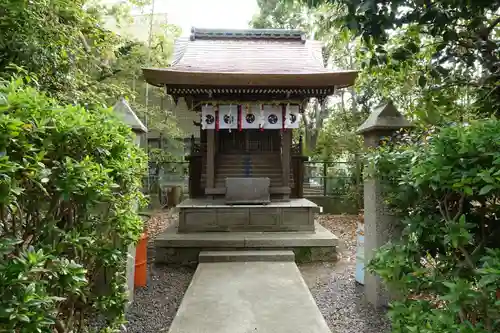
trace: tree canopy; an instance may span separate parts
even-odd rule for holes
[[[419,56],[422,52],[429,53],[430,57],[426,63],[419,62],[424,67],[417,83],[423,88],[431,90],[445,90],[451,86],[469,87],[473,93],[472,99],[478,115],[498,114],[500,105],[500,89],[498,85],[500,70],[500,29],[499,2],[486,0],[471,1],[449,0],[434,1],[416,0],[412,1],[404,0],[342,0],[346,13],[340,18],[345,26],[362,38],[369,56],[363,65],[372,67],[385,66],[398,70],[413,62],[420,61]],[[312,0],[307,2],[313,9],[335,1]],[[399,35],[400,41],[396,46],[392,42],[395,35]]]
[[[145,97],[146,84],[142,79],[141,67],[150,65],[157,66],[166,66],[172,53],[174,37],[179,34],[179,29],[172,25],[165,25],[163,34],[152,36],[151,48],[146,43],[133,39],[129,36],[121,36],[105,27],[106,16],[114,16],[118,22],[126,24],[130,21],[130,7],[146,5],[146,1],[133,1],[121,2],[112,6],[103,6],[99,1],[79,0],[75,1],[59,0],[21,2],[9,0],[0,0],[0,9],[3,19],[0,25],[2,36],[0,43],[0,77],[6,78],[20,70],[29,74],[40,90],[64,103],[80,104],[90,108],[98,106],[110,106],[121,96],[128,98],[134,110],[143,118],[147,115],[150,120],[148,128],[162,132],[166,136],[175,136],[179,134],[173,115],[156,105],[147,104]],[[151,91],[149,99],[162,93],[159,89]]]
[[[337,145],[337,151],[346,149],[342,139],[348,137],[367,113],[383,100],[392,100],[398,108],[417,124],[425,127],[499,114],[500,98],[498,84],[500,57],[499,3],[490,1],[452,1],[362,0],[358,1],[348,0],[335,1],[325,0],[275,0],[271,1],[258,1],[261,12],[252,19],[252,26],[263,28],[296,28],[304,30],[310,38],[323,41],[330,68],[357,69],[360,73],[354,89],[339,91],[335,100],[325,110],[312,108],[306,114],[306,121],[305,130],[318,137],[312,143],[318,153],[329,155],[325,150],[330,150]],[[321,137],[329,139],[323,143]],[[322,126],[325,120],[329,126]],[[354,117],[345,115],[354,113]]]

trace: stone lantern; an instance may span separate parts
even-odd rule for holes
[[[113,111],[122,121],[130,127],[135,134],[135,143],[139,146],[141,145],[141,141],[147,132],[147,128],[141,121],[124,98],[120,98],[114,106]],[[133,302],[134,292],[134,285],[135,263],[136,249],[134,245],[130,245],[128,250],[127,267],[127,285],[129,297],[129,302]]]
[[[366,176],[364,182],[364,256],[363,270],[365,265],[371,261],[376,250],[391,240],[399,237],[395,227],[398,223],[397,219],[387,208],[385,203],[382,182],[377,176],[371,177]],[[401,129],[414,127],[396,108],[391,101],[390,101],[375,108],[364,123],[358,128],[357,133],[364,136],[364,143],[366,148],[375,148],[379,146],[382,138],[389,137],[397,131]],[[364,269],[364,280],[365,298],[367,302],[377,307],[383,307],[388,304],[390,296],[384,288],[379,278]]]
[[[130,106],[124,98],[120,98],[120,99],[113,107],[113,111],[123,122],[129,126],[136,135],[136,144],[140,146],[141,140],[148,131],[146,127],[137,116]]]

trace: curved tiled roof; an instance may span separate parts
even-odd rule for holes
[[[307,41],[303,43],[299,41],[256,39],[230,40],[218,39],[204,39],[192,41],[187,38],[176,40],[176,47],[174,53],[174,59],[169,69],[178,71],[199,72],[208,72],[269,73],[301,73],[326,72],[323,62],[322,45],[319,41]]]
[[[333,71],[325,68],[323,56],[323,45],[320,41],[305,40],[303,32],[296,30],[266,29],[234,30],[203,29],[192,28],[192,36],[178,39],[175,44],[173,61],[167,69],[145,69],[144,73],[147,81],[153,85],[174,84],[194,85],[199,81],[207,81],[210,76],[209,84],[218,85],[217,77],[226,76],[226,80],[221,80],[227,84],[229,77],[240,81],[239,85],[251,85],[257,75],[259,84],[265,84],[266,76],[273,77],[274,84],[279,85],[299,86],[305,82],[300,77],[305,75],[310,78],[310,84],[314,84],[311,75],[318,74],[318,86],[352,85],[356,76],[356,71]],[[280,76],[280,80],[275,79]]]

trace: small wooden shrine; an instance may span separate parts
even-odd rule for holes
[[[294,137],[294,131],[299,128],[303,107],[311,97],[317,98],[323,101],[338,88],[352,85],[357,75],[357,71],[336,71],[325,68],[323,49],[321,42],[306,40],[303,32],[295,30],[225,30],[193,28],[190,38],[181,38],[176,41],[173,61],[169,68],[155,69],[144,69],[144,75],[148,83],[165,88],[167,93],[177,101],[184,98],[190,111],[200,113],[200,144],[192,144],[189,160],[189,198],[178,206],[180,212],[178,232],[228,231],[314,231],[313,213],[318,206],[302,197],[304,158],[302,151],[302,140]]]

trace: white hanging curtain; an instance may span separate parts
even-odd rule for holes
[[[216,124],[215,111],[213,106],[211,105],[203,105],[202,108],[201,122],[202,130],[211,129],[215,129]]]
[[[237,129],[237,118],[238,116],[237,105],[220,105],[219,108],[219,128],[222,129],[229,129],[227,130]]]
[[[293,129],[295,128],[299,128],[300,120],[299,106],[297,105],[288,105],[286,111],[285,128],[289,128]]]

